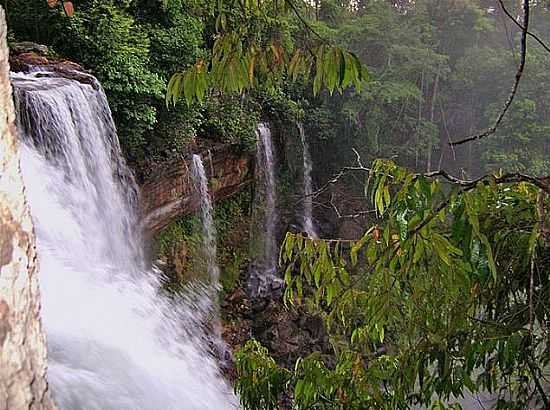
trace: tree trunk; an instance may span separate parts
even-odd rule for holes
[[[4,11],[0,5],[0,410],[41,409],[54,410],[55,406],[50,396],[46,379],[46,347],[39,316],[40,307],[36,265],[35,240],[28,206],[25,198],[24,187],[19,165],[20,159],[14,121],[14,110],[9,79],[9,68],[5,16]]]
[[[438,89],[439,83],[439,71],[435,77],[431,99],[430,110],[430,122],[434,125],[435,115],[435,105],[437,98]],[[428,141],[427,158],[427,172],[432,172],[432,160],[433,142],[431,136]]]
[[[421,73],[420,88],[420,98],[418,104],[418,116],[416,133],[415,154],[415,170],[419,170],[419,164],[420,142],[420,129],[422,118],[422,111],[423,109],[422,104],[424,96],[424,69]]]

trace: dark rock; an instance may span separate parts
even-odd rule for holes
[[[45,75],[49,75],[62,77],[88,84],[99,90],[99,84],[95,78],[79,64],[63,59],[51,57],[47,57],[47,47],[28,42],[17,43],[11,50],[10,59],[10,70],[16,72],[27,72],[36,71],[38,67]]]
[[[11,71],[20,72],[27,72],[31,71],[33,67],[40,66],[44,66],[50,63],[47,57],[31,52],[26,52],[14,56],[10,56],[10,67]]]
[[[10,51],[13,55],[14,54],[33,53],[44,56],[48,56],[49,50],[47,46],[28,41],[24,41],[22,42],[18,42],[12,45]]]
[[[252,335],[267,347],[272,355],[281,366],[291,368],[299,357],[304,357],[314,352],[330,352],[330,347],[322,319],[314,316],[302,309],[298,308],[291,310],[286,308],[281,299],[277,300],[270,300],[265,309],[257,313],[254,317],[252,325]]]
[[[349,219],[342,222],[339,228],[338,235],[339,238],[347,240],[356,240],[360,239],[363,235],[365,229],[363,221],[355,219]]]

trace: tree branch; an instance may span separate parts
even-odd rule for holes
[[[493,126],[484,132],[464,138],[458,141],[450,142],[450,146],[454,146],[481,139],[494,134],[500,125],[503,119],[510,107],[514,99],[523,75],[526,60],[527,42],[529,19],[529,0],[523,0],[523,24],[521,27],[521,32],[520,47],[521,51],[520,56],[520,62],[517,69],[513,86],[511,91],[502,109]]]
[[[520,28],[520,30],[524,30],[524,28],[514,17],[506,8],[503,2],[503,0],[498,0],[499,4],[500,4],[501,8],[506,15],[516,26]],[[550,53],[550,47],[544,43],[545,42],[536,35],[530,31],[527,31],[527,34],[531,37],[548,52]]]
[[[290,0],[285,0],[286,3],[290,8],[299,20],[306,28],[308,30],[321,40],[322,42],[327,43],[327,40],[318,33],[303,17],[297,9],[294,3]]]
[[[530,183],[538,187],[547,194],[550,193],[550,177],[535,177],[518,173],[508,173],[501,176],[485,175],[473,180],[464,180],[454,177],[443,170],[422,174],[416,174],[415,178],[422,176],[428,178],[442,177],[452,184],[462,187],[460,193],[464,193],[473,189],[480,183],[489,183],[489,181],[495,184],[526,182]],[[436,217],[438,213],[450,204],[450,196],[438,205],[436,209],[432,212],[417,226],[408,234],[413,235],[417,233],[431,221]]]
[[[535,367],[531,361],[529,357],[527,357],[526,361],[531,374],[537,390],[544,404],[544,409],[546,410],[550,410],[550,402],[539,379],[536,374]]]
[[[486,183],[490,181],[490,180],[496,184],[527,182],[536,186],[546,193],[550,195],[550,177],[537,177],[517,172],[508,173],[498,176],[487,174],[472,180],[466,180],[460,179],[442,170],[432,172],[421,174],[416,174],[415,178],[422,176],[428,178],[433,178],[442,177],[450,183],[456,185],[469,189],[474,188],[478,183],[482,182]]]

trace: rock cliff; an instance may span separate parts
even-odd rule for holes
[[[141,185],[142,197],[142,206],[144,230],[147,236],[152,236],[178,217],[194,211],[199,207],[199,198],[193,184],[191,169],[192,165],[190,157],[173,163],[154,173]],[[214,202],[226,198],[238,193],[246,185],[253,181],[253,156],[249,153],[235,151],[232,146],[220,144],[201,153],[210,184],[210,188]]]

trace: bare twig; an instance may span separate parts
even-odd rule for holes
[[[527,363],[529,370],[531,374],[537,390],[544,404],[544,409],[546,410],[550,410],[550,402],[542,385],[541,384],[539,379],[536,374],[535,367],[529,358],[527,358]]]
[[[303,17],[297,9],[295,5],[292,0],[286,0],[286,3],[290,8],[299,20],[306,28],[308,30],[321,40],[322,42],[327,43],[327,40],[316,31]]]
[[[312,197],[317,197],[323,193],[331,186],[335,184],[342,178],[350,172],[358,171],[363,172],[369,173],[371,169],[364,167],[344,167],[335,175],[321,187],[310,195]]]
[[[521,30],[525,30],[524,29],[523,25],[519,23],[516,19],[506,8],[503,2],[503,0],[498,0],[499,3],[503,11],[509,19],[513,21],[515,25],[521,29]],[[550,53],[550,47],[544,43],[545,42],[541,39],[535,34],[527,30],[527,34],[531,37],[548,52]]]
[[[451,146],[454,146],[481,139],[494,134],[500,125],[504,117],[512,104],[520,84],[524,71],[526,59],[528,30],[529,22],[529,0],[523,0],[523,25],[521,26],[520,53],[520,61],[517,69],[513,86],[511,91],[504,105],[493,126],[487,130],[479,134],[473,135],[450,143]]]
[[[416,178],[422,176],[428,178],[434,178],[441,177],[447,180],[449,183],[470,189],[474,188],[479,183],[489,183],[490,181],[496,184],[514,183],[521,182],[527,182],[536,186],[546,193],[550,194],[550,177],[537,177],[517,172],[504,174],[500,176],[486,174],[478,178],[471,180],[463,180],[451,175],[444,170],[440,170],[429,173],[421,174],[416,174]]]

